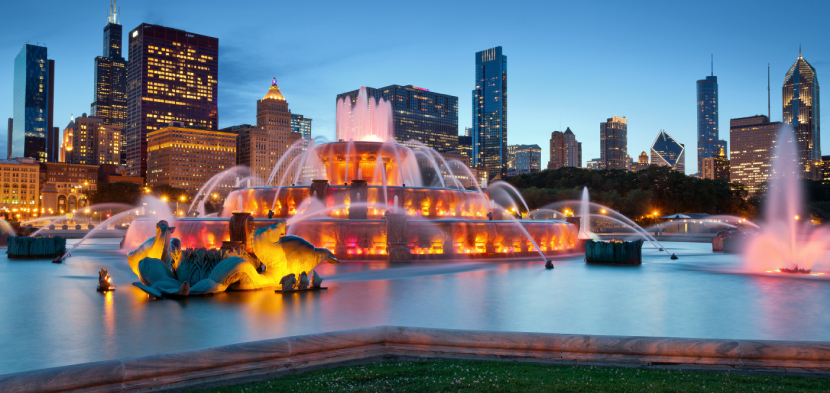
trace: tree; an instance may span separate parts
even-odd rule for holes
[[[177,200],[182,196],[188,197],[188,193],[185,190],[167,185],[160,185],[152,188],[152,192],[156,197],[161,198],[165,197],[169,200],[173,201]]]
[[[142,189],[140,185],[130,182],[117,182],[113,183],[98,183],[96,191],[84,191],[91,204],[110,203],[123,203],[133,205],[137,204],[141,196]]]

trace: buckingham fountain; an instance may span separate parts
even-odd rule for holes
[[[244,216],[250,232],[285,221],[286,233],[305,239],[316,247],[330,249],[338,260],[387,260],[391,262],[408,262],[412,260],[537,258],[576,251],[578,227],[575,223],[554,219],[522,219],[480,189],[471,170],[457,160],[447,162],[440,154],[413,141],[404,145],[396,143],[392,137],[392,106],[383,99],[376,101],[367,96],[365,88],[361,88],[356,105],[342,101],[338,103],[337,114],[338,141],[303,146],[302,142],[294,145],[280,160],[264,186],[235,187],[226,198],[223,209],[214,217],[189,217],[175,220],[176,235],[180,240],[182,249],[219,249],[233,240],[230,225],[235,217]],[[125,248],[132,249],[156,233],[157,220],[136,220],[130,227],[124,243]],[[423,175],[425,165],[433,176],[431,180]]]

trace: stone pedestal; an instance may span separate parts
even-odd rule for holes
[[[312,180],[312,183],[310,187],[310,195],[314,195],[325,207],[326,201],[326,197],[328,186],[328,180]]]
[[[368,209],[366,205],[368,189],[366,180],[353,180],[350,187],[350,196],[349,219],[367,219]]]
[[[386,215],[387,233],[387,251],[390,262],[400,262],[407,263],[411,262],[411,253],[407,242],[408,230],[407,220],[404,214],[396,214],[390,213]]]
[[[250,212],[233,212],[229,222],[229,226],[230,242],[239,242],[246,250],[250,248],[249,239],[253,232],[252,223],[253,219]]]

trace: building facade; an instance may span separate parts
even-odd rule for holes
[[[627,119],[623,117],[612,116],[612,118],[608,118],[606,122],[602,122],[600,126],[600,137],[601,169],[627,169]]]
[[[38,205],[40,200],[39,194],[40,188],[40,166],[37,160],[33,158],[17,158],[13,159],[0,160],[0,177],[3,193],[0,202],[0,216],[7,220],[22,220],[39,217]]]
[[[555,131],[551,133],[549,149],[549,161],[547,165],[547,169],[552,170],[558,169],[567,165],[568,157],[568,151],[565,137],[563,132],[559,131]]]
[[[568,127],[564,133],[567,155],[566,166],[573,167],[581,167],[582,159],[582,143],[577,141],[573,132]]]
[[[777,145],[778,134],[783,122],[770,122],[767,116],[759,115],[750,117],[730,119],[730,181],[743,184],[749,193],[753,194],[761,190],[762,183],[768,181],[772,173],[771,166],[771,158]]]
[[[822,179],[820,180],[830,180],[830,156],[822,156]]]
[[[799,49],[799,57],[786,74],[782,90],[783,122],[793,127],[798,143],[799,164],[803,172],[803,177],[817,180],[821,178],[821,169],[819,84],[816,71],[801,55],[801,51]]]
[[[408,145],[408,141],[414,140],[441,153],[457,150],[458,136],[458,97],[430,91],[426,89],[409,85],[392,85],[380,88],[365,87],[366,93],[377,100],[384,99],[389,102],[392,108],[393,126],[393,136],[398,143]],[[337,95],[337,101],[344,100],[349,100],[352,106],[356,105],[359,89]]]
[[[638,157],[638,161],[633,163],[630,170],[636,172],[640,171],[641,170],[647,169],[649,165],[649,157],[647,153],[643,151]]]
[[[122,54],[123,39],[122,34],[122,26],[118,23],[116,6],[111,5],[106,25],[104,29],[104,40],[103,55],[95,58],[94,91],[94,100],[91,105],[91,116],[101,118],[104,125],[117,127],[121,130],[125,130],[127,125],[127,63]],[[121,164],[126,164],[126,151],[122,149],[118,160]],[[124,146],[126,141],[126,133],[120,133],[122,140],[119,145]]]
[[[309,142],[311,138],[312,118],[306,118],[302,115],[298,114],[291,114],[291,130],[292,132],[300,134],[303,139],[305,140],[303,145],[304,149],[308,147]]]
[[[7,147],[7,158],[12,158],[13,134],[13,118],[9,118],[8,120]]]
[[[128,117],[126,133],[126,164],[131,176],[145,176],[147,169],[147,134],[166,127],[170,121],[182,122],[186,127],[216,131],[218,124],[218,39],[175,29],[144,23],[129,32],[129,61],[127,71],[127,95]]]
[[[521,145],[516,148],[515,156],[516,168],[516,173],[519,174],[540,172],[541,168],[541,147],[535,144],[533,145]]]
[[[603,169],[602,166],[602,160],[599,158],[594,158],[596,159],[592,159],[587,162],[586,163],[586,169],[593,170],[598,170]]]
[[[52,151],[54,94],[54,61],[47,59],[47,48],[42,46],[26,44],[15,58],[14,67],[13,98],[13,133],[12,156],[17,157],[27,157],[34,158],[41,162],[50,160],[49,152]]]
[[[651,165],[668,166],[680,173],[685,173],[685,149],[684,145],[678,142],[665,131],[661,129],[651,147]]]
[[[73,118],[63,131],[62,142],[59,151],[59,162],[89,165],[120,164],[121,150],[121,128],[113,125],[104,125],[104,119],[88,116],[84,113],[81,117]]]
[[[697,140],[698,144],[697,149],[697,154],[698,172],[702,171],[702,163],[704,158],[718,156],[720,152],[726,150],[726,142],[719,139],[718,90],[717,76],[711,75],[702,80],[697,80]]]
[[[41,206],[41,215],[51,215],[72,213],[76,210],[88,206],[86,192],[97,190],[97,182],[98,166],[66,163],[47,163],[40,164]]]
[[[507,56],[503,55],[501,46],[475,53],[475,88],[472,92],[472,110],[473,165],[486,167],[491,178],[503,173],[506,168],[506,155],[508,134],[507,123]]]
[[[516,149],[522,145],[515,144],[513,145],[507,145],[507,149],[505,155],[504,168],[505,168],[503,173],[496,173],[493,177],[498,176],[496,175],[508,176],[508,177],[516,175],[517,168],[516,159]]]
[[[472,137],[468,135],[463,136],[458,136],[458,144],[457,149],[460,154],[469,158],[471,163],[472,157]]]
[[[213,176],[235,166],[236,160],[236,134],[223,132],[169,126],[147,134],[148,144],[148,175],[146,179],[147,185],[151,187],[166,185],[182,189],[193,195]]]
[[[716,157],[707,157],[703,160],[700,172],[701,178],[713,180],[721,180],[730,181],[730,163],[726,156],[725,152],[722,150]]]

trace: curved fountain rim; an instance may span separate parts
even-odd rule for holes
[[[395,186],[389,185],[385,188],[390,189],[422,190],[443,190],[478,193],[478,190],[461,189],[457,188],[437,187],[423,187]],[[292,189],[296,188],[303,189],[309,189],[308,185],[293,186],[285,186],[281,187],[265,186],[259,186],[239,188],[233,188],[232,191],[248,190],[253,189],[275,189],[279,188],[284,189]],[[337,184],[335,185],[329,184],[328,187],[333,188],[348,188],[351,186]],[[383,188],[383,185],[367,185],[368,188]]]
[[[459,222],[485,224],[492,223],[501,223],[503,222],[516,223],[516,221],[510,220],[486,220],[482,219],[478,220],[460,219],[447,218],[433,219],[413,218],[406,221],[410,223],[415,222],[425,222],[454,223]],[[174,220],[177,222],[224,222],[229,221],[230,217],[185,217]],[[306,221],[315,221],[342,222],[352,221],[357,222],[385,222],[385,219],[356,219],[323,217],[321,218],[310,218]],[[550,220],[533,220],[521,219],[518,223],[529,223],[548,224],[553,223],[572,224],[566,221],[554,219]],[[276,222],[284,219],[270,218],[251,218],[256,222]],[[152,219],[142,218],[133,221],[155,221]]]

